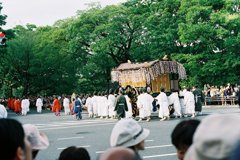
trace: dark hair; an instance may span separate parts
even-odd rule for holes
[[[162,86],[160,90],[162,92],[164,92],[165,90]]]
[[[61,152],[58,160],[90,160],[90,157],[88,151],[84,148],[78,148],[74,146],[70,146],[72,147],[69,147],[65,149]]]
[[[114,92],[114,89],[110,89],[109,92],[109,94],[114,94],[115,90]]]
[[[25,148],[24,137],[25,137],[23,128],[21,124],[17,121],[12,119],[0,119],[0,143],[1,159],[8,160],[12,160],[15,158],[16,152],[18,147],[21,147],[23,149]]]
[[[180,149],[187,146],[188,147],[192,144],[193,136],[195,132],[196,129],[200,123],[200,121],[198,120],[188,120],[178,123],[177,125],[174,129],[171,135],[172,144],[178,149]]]
[[[141,88],[141,92],[144,93],[146,92],[146,88]]]

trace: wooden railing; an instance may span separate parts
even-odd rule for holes
[[[228,104],[233,105],[237,104],[238,98],[235,96],[223,97],[215,96],[213,97],[205,97],[205,106],[208,105],[226,105]]]

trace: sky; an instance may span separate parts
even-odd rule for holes
[[[88,7],[87,3],[96,2],[100,2],[103,7],[107,5],[118,4],[122,2],[125,2],[127,0],[0,0],[1,3],[3,8],[0,14],[4,14],[8,16],[7,17],[6,21],[8,23],[4,26],[2,26],[2,28],[7,29],[12,28],[17,25],[35,24],[38,26],[52,25],[58,20],[65,19],[70,17],[75,16],[77,11],[87,9]]]

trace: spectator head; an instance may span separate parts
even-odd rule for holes
[[[32,159],[31,150],[31,146],[27,140],[25,136],[24,131],[22,126],[18,121],[11,119],[0,119],[0,149],[1,159],[6,160],[20,160],[24,159],[26,160],[30,160]]]
[[[78,148],[74,146],[70,146],[72,147],[69,147],[65,149],[61,152],[58,160],[90,160],[90,157],[88,151],[84,148]]]
[[[99,160],[136,160],[136,157],[134,151],[128,148],[120,147],[114,147],[109,149],[101,155]]]
[[[187,91],[191,91],[191,88],[189,87],[188,86]]]
[[[122,119],[116,123],[112,131],[110,139],[110,145],[113,147],[121,146],[126,147],[130,147],[135,149],[136,150],[143,150],[144,148],[144,141],[148,136],[150,132],[150,131],[141,127],[135,120],[131,119]]]
[[[211,115],[202,120],[195,133],[193,139],[193,143],[188,150],[185,156],[184,160],[224,160],[229,159],[230,155],[233,151],[237,145],[240,140],[240,127],[239,123],[240,119],[240,115],[238,114],[225,114],[223,115],[218,114],[214,115]]]
[[[32,151],[33,159],[35,159],[39,151],[39,150],[43,150],[48,148],[49,144],[48,138],[47,137],[44,133],[40,133],[37,128],[37,127],[31,124],[24,124],[23,126],[25,134],[32,147]]]
[[[177,156],[179,160],[183,160],[185,154],[188,149],[192,143],[194,132],[195,134],[196,129],[200,123],[200,121],[198,120],[187,120],[179,123],[177,125],[174,129],[171,135],[172,144],[176,147],[177,151]]]

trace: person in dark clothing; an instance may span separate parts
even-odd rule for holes
[[[77,95],[75,102],[75,107],[76,119],[78,120],[82,119],[82,115],[81,114],[82,110],[82,106],[78,96]]]
[[[69,147],[65,149],[61,152],[59,157],[58,160],[90,160],[90,157],[88,151],[84,148],[78,148],[74,146],[70,146],[72,147]]]
[[[171,135],[172,144],[176,147],[177,151],[177,156],[179,160],[183,160],[185,155],[185,154],[192,143],[193,141],[193,136],[197,128],[200,123],[200,121],[195,119],[193,120],[189,120],[183,121],[178,124],[177,125],[174,129]]]
[[[126,99],[123,94],[123,90],[120,90],[119,92],[119,96],[117,97],[116,104],[114,111],[118,112],[117,113],[117,115],[118,119],[125,118],[126,114],[124,113],[129,110],[128,109]]]
[[[0,119],[0,152],[1,160],[19,160],[24,158],[26,160],[31,160],[32,158],[32,149],[30,144],[25,135],[24,130],[22,126],[22,124],[15,120],[11,119]]]
[[[204,95],[201,89],[198,88],[198,86],[194,86],[196,87],[193,87],[193,92],[195,100],[195,111],[196,113],[201,115],[202,113],[201,114],[202,110],[202,104],[204,101]]]

